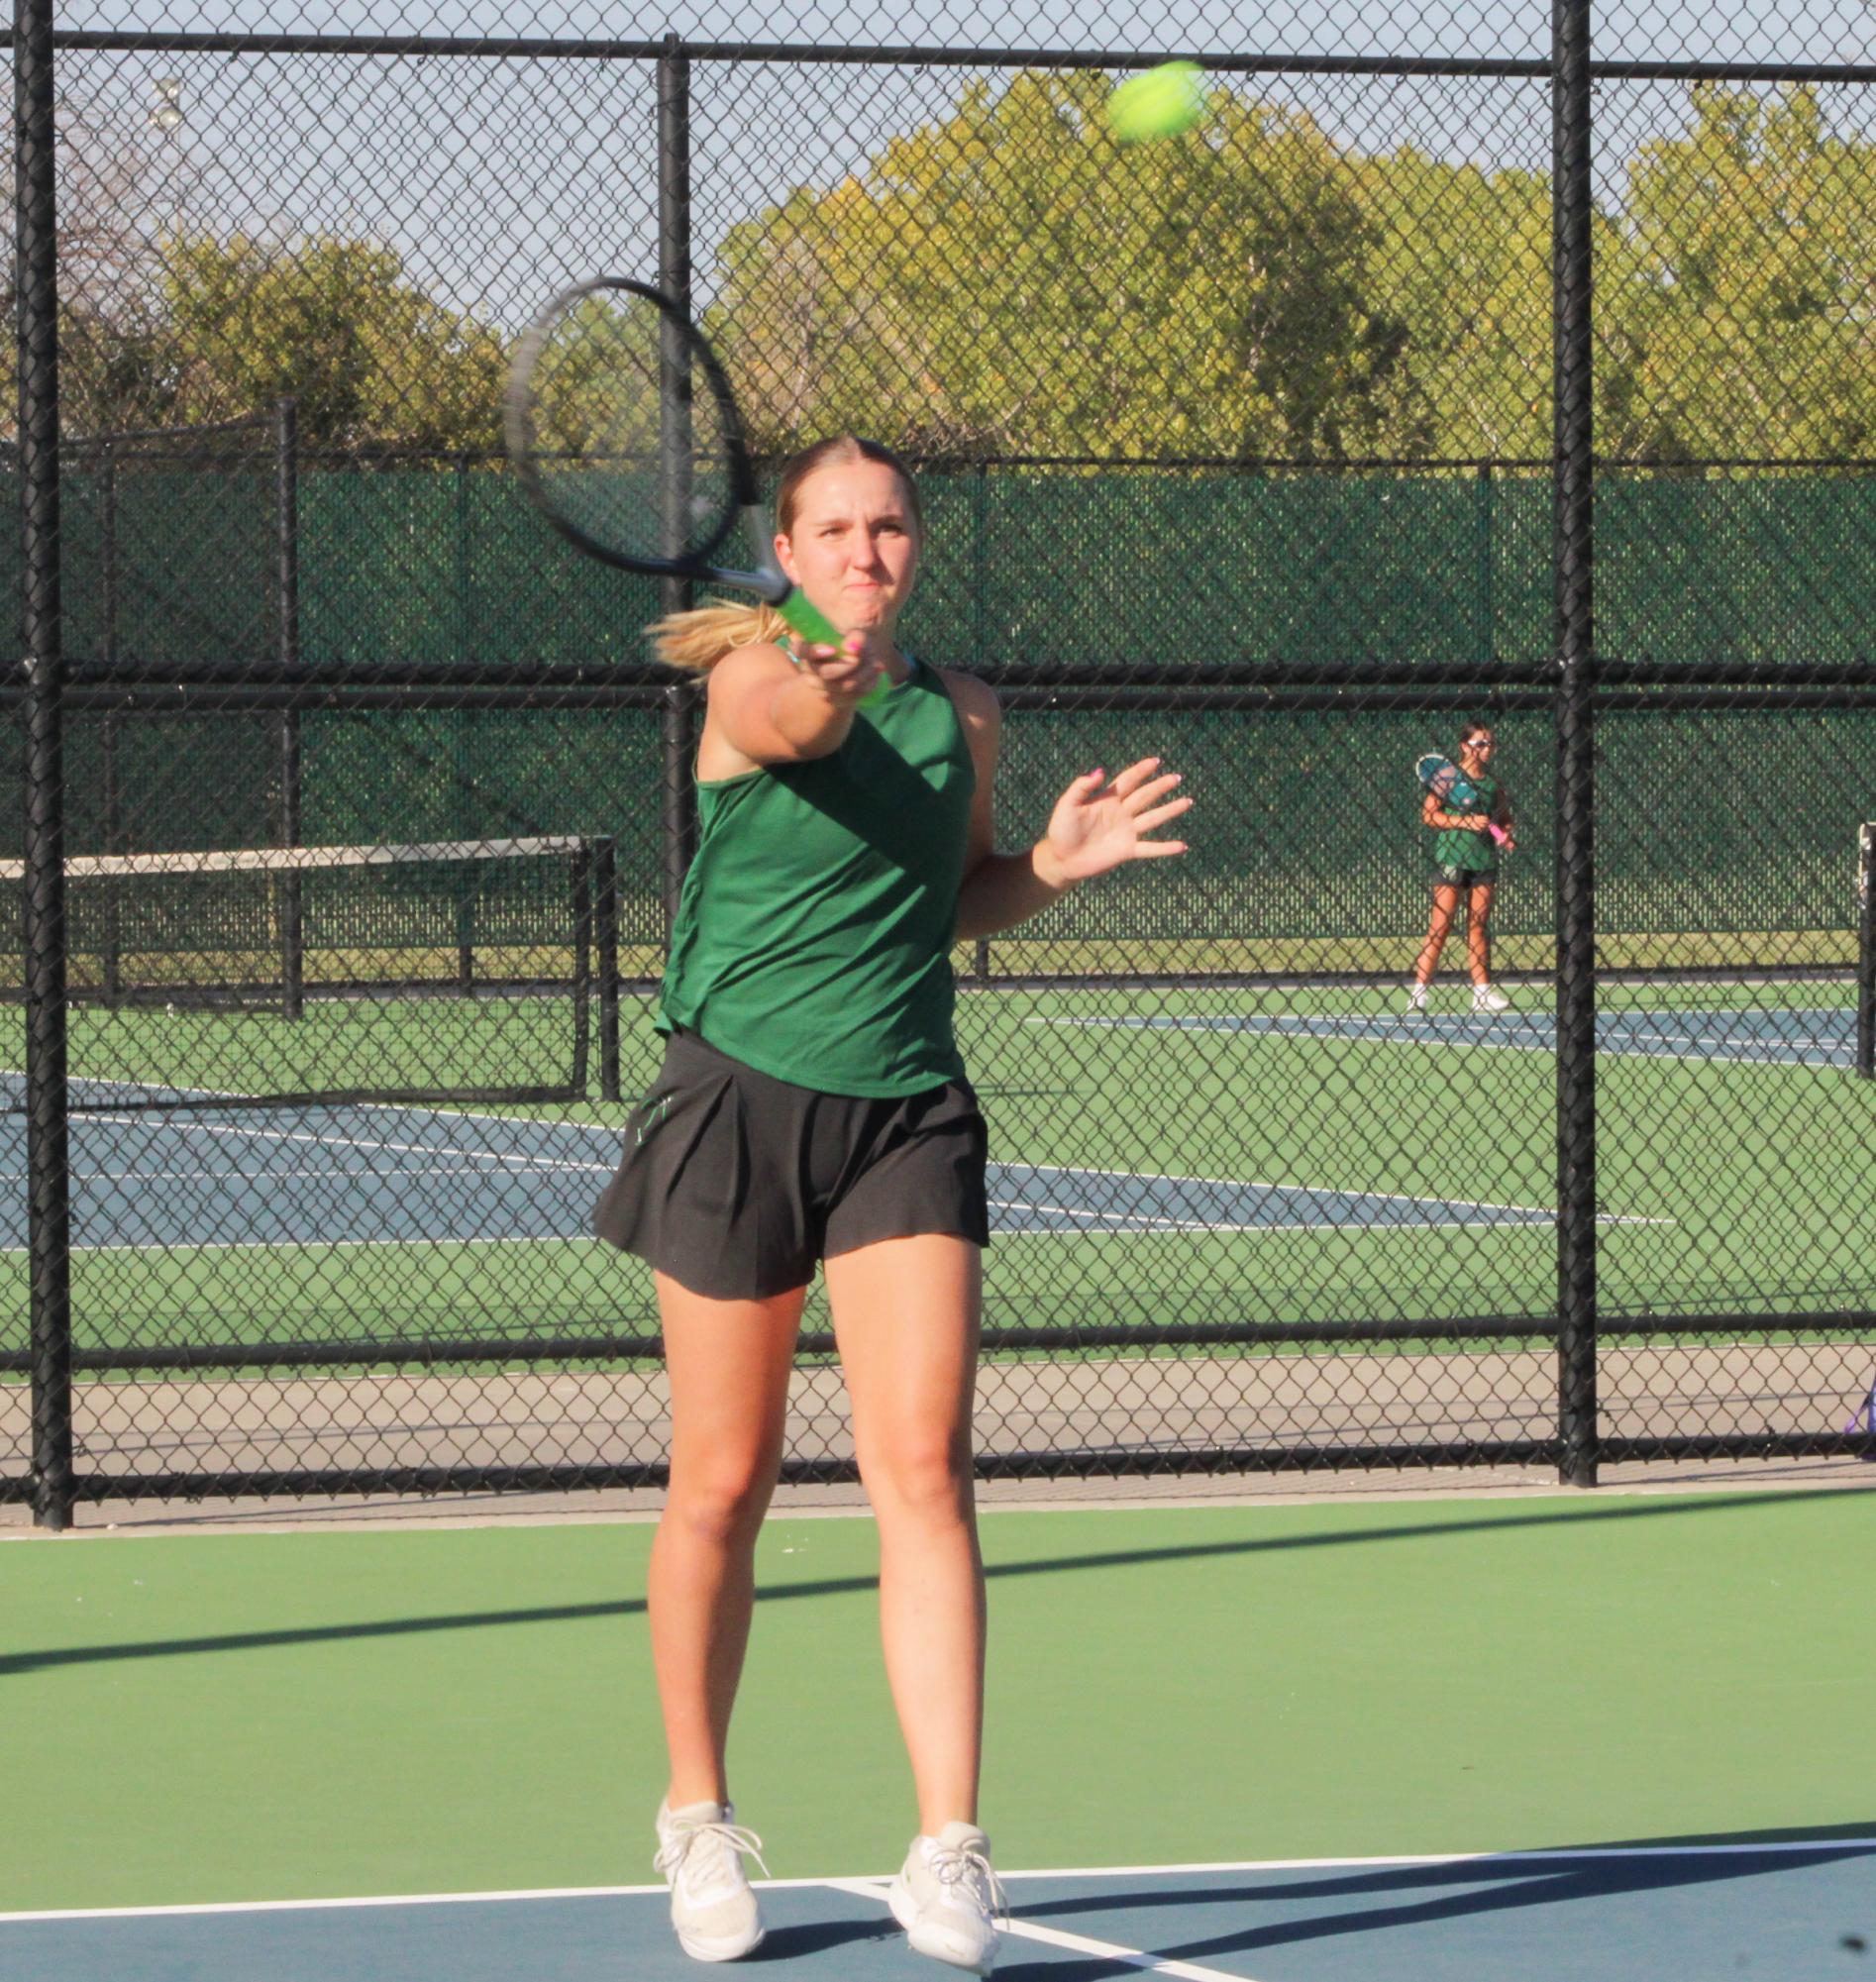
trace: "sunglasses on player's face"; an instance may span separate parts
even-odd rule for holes
[[[1473,739],[1465,748],[1474,752],[1483,752],[1492,750],[1495,746],[1494,739],[1488,736]]]

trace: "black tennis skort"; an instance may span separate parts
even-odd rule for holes
[[[941,1232],[988,1244],[986,1126],[969,1084],[954,1082],[909,1096],[875,1098],[827,1095],[769,1076],[716,1050],[691,1032],[671,1035],[659,1080],[632,1112],[619,1170],[598,1200],[593,1227],[599,1237],[638,1256],[693,1293],[716,1299],[765,1299],[810,1282],[819,1260],[889,1238]]]

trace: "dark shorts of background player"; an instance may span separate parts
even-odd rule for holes
[[[681,1030],[669,1038],[661,1076],[630,1117],[622,1162],[595,1208],[594,1231],[698,1295],[718,1299],[766,1299],[809,1283],[819,1260],[889,1238],[941,1232],[988,1244],[987,1130],[970,1085],[952,1082],[906,1097],[873,1098],[832,1095],[767,1076]]]
[[[1461,866],[1440,864],[1434,867],[1432,885],[1434,888],[1454,887],[1464,889],[1496,884],[1500,877],[1497,867],[1474,869]]]

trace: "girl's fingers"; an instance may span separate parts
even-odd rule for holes
[[[1136,816],[1134,823],[1141,833],[1148,832],[1191,809],[1194,801],[1189,797],[1183,797],[1166,805]]]
[[[1180,774],[1168,774],[1136,786],[1127,796],[1127,809],[1136,816],[1141,809],[1152,804],[1182,782]]]
[[[1136,762],[1117,774],[1111,786],[1115,794],[1123,797],[1130,794],[1163,761],[1158,757],[1150,757]]]

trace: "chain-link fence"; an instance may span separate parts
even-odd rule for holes
[[[0,544],[23,634],[7,774],[24,795],[0,863],[16,1297],[0,1324],[0,1494],[62,1525],[78,1498],[661,1483],[667,1407],[650,1277],[589,1237],[589,1212],[659,1050],[649,1021],[693,822],[697,692],[649,664],[641,630],[673,594],[580,558],[539,526],[498,457],[499,394],[513,346],[551,292],[599,271],[653,278],[698,313],[727,361],[764,462],[827,431],[870,433],[917,461],[930,530],[906,645],[995,683],[1004,706],[1001,839],[1033,839],[1076,773],[1162,753],[1198,798],[1186,859],[1136,868],[958,956],[960,1038],[991,1121],[993,1212],[979,1421],[984,1471],[1041,1475],[1524,1461],[1589,1485],[1606,1459],[1876,1453],[1876,940],[1858,829],[1876,815],[1876,83],[1861,6],[1817,0],[1803,20],[1507,6],[1231,20],[913,10],[889,50],[781,0],[767,22],[558,14],[532,39],[460,8],[327,25],[267,5],[165,13],[27,1],[14,42],[19,398],[0,464],[24,526]],[[1438,878],[1414,761],[1484,723],[1512,842],[1493,885]],[[1123,148],[1102,110],[1117,77],[1177,47],[1207,67],[1207,112],[1187,138]],[[809,1306],[785,1474],[851,1478],[852,1449],[824,1307]]]

